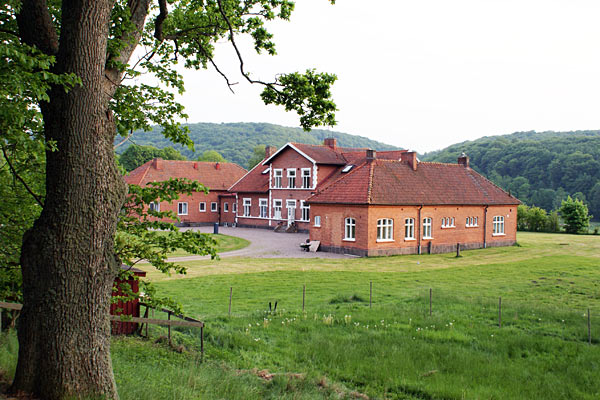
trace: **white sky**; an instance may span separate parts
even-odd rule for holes
[[[254,77],[270,81],[277,72],[303,71],[311,67],[338,75],[333,91],[339,110],[336,115],[338,123],[334,130],[360,135],[408,149],[424,152],[442,148],[454,143],[486,136],[529,130],[600,129],[600,0],[340,0],[333,6],[326,0],[298,0],[290,22],[277,22],[269,25],[277,43],[278,56],[258,55],[245,43],[245,65]],[[217,51],[216,60],[232,81],[238,81],[235,95],[230,93],[221,77],[214,71],[185,71],[187,93],[179,99],[186,107],[190,122],[265,122],[298,127],[298,117],[278,107],[264,105],[258,97],[263,88],[245,83],[239,72],[232,48],[224,43]]]

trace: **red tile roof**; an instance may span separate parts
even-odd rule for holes
[[[377,159],[369,163],[365,162],[326,186],[308,200],[313,203],[368,204],[391,205],[482,205],[519,204],[518,200],[507,193],[473,170],[458,164],[428,163],[419,163],[416,172],[408,164],[398,161]]]
[[[232,185],[229,189],[230,192],[243,192],[264,193],[268,192],[269,186],[269,173],[263,174],[264,171],[270,167],[261,164],[266,160],[264,159],[255,166],[255,167],[239,180]]]
[[[200,182],[211,190],[226,190],[234,183],[244,176],[246,170],[238,165],[233,163],[224,163],[170,160],[155,159],[147,162],[134,170],[128,175],[124,177],[127,184],[135,184],[141,186],[153,181],[163,181],[172,178],[186,178]]]

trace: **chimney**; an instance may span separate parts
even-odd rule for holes
[[[154,158],[152,162],[152,166],[157,170],[162,170],[162,162],[163,160],[159,158]]]
[[[329,147],[335,150],[337,145],[337,143],[336,138],[325,138],[324,141],[324,145]]]
[[[272,156],[276,151],[278,149],[274,146],[272,146],[268,145],[270,146],[265,146],[265,157],[268,158]]]
[[[218,162],[215,163],[215,168],[216,170],[220,170],[220,163]]]
[[[469,157],[463,152],[459,158],[458,156],[458,164],[464,166],[465,168],[469,168]]]
[[[417,165],[418,161],[416,156],[417,156],[416,152],[412,151],[409,151],[401,153],[401,162],[406,163],[410,166],[413,171],[417,171]]]
[[[376,151],[372,149],[367,149],[366,152],[366,158],[369,162],[374,160],[375,158],[376,160]]]

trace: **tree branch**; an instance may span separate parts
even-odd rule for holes
[[[44,207],[44,204],[40,197],[33,192],[30,188],[25,181],[17,172],[10,161],[5,148],[4,146],[0,146],[5,159],[13,175],[22,183],[25,188],[40,206]]]
[[[233,91],[232,86],[239,84],[237,83],[239,82],[231,83],[225,73],[222,72],[214,61],[212,57],[205,51],[201,44],[197,41],[198,48],[200,49],[203,54],[210,62],[217,72],[223,77],[227,84],[230,91],[234,94],[235,94],[234,89]]]
[[[163,24],[168,15],[167,0],[158,0],[159,6],[159,15],[155,19],[155,30],[154,37],[159,41],[163,41]]]
[[[252,84],[260,84],[268,87],[278,93],[282,93],[274,86],[282,86],[277,84],[277,82],[266,82],[259,80],[255,80],[250,78],[248,73],[245,72],[244,66],[244,62],[240,51],[235,41],[234,35],[235,37],[234,31],[232,25],[223,8],[221,0],[217,0],[218,7],[221,15],[227,24],[230,35],[230,40],[239,60],[241,73],[248,82]]]
[[[128,136],[124,138],[121,142],[116,145],[113,146],[113,150],[115,150],[126,142],[131,138],[133,134],[133,130],[130,130],[130,132]]]
[[[35,46],[47,55],[53,55],[57,54],[59,45],[57,33],[49,12],[46,0],[23,0],[21,8],[17,18],[20,37],[25,43],[31,46]]]

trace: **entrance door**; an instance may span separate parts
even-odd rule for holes
[[[293,224],[295,220],[296,200],[286,200],[287,216],[287,225],[289,226]]]

